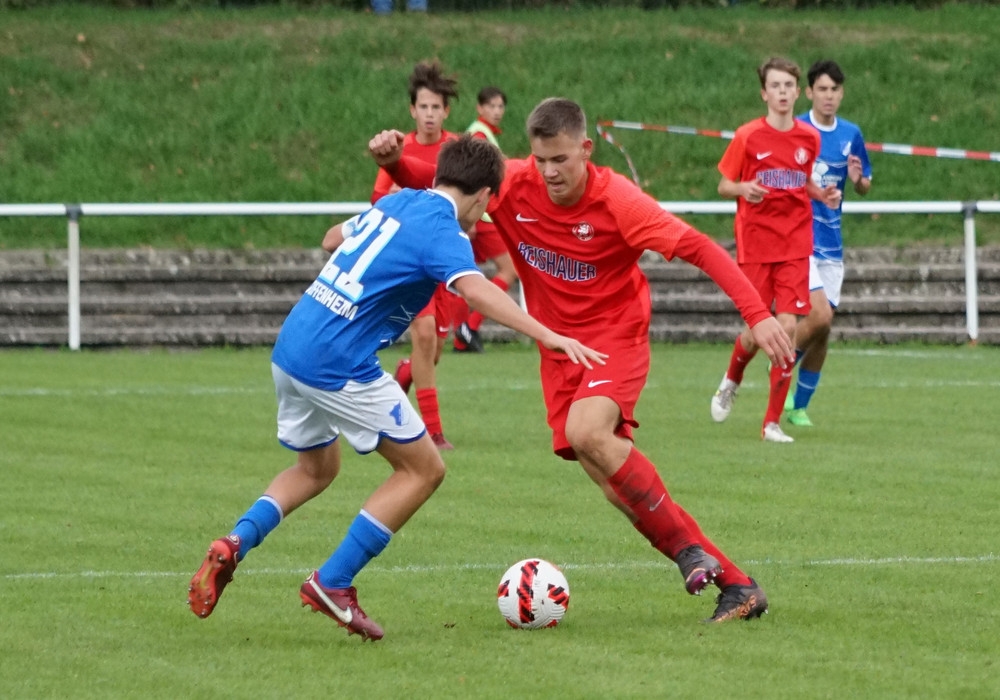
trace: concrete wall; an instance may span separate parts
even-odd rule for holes
[[[228,345],[264,345],[272,343],[286,313],[319,271],[327,257],[321,250],[90,250],[83,250],[81,264],[81,341],[84,346],[160,345],[173,346]],[[894,343],[908,341],[954,344],[967,343],[965,311],[965,271],[961,248],[849,249],[843,298],[834,327],[834,339]],[[65,251],[0,251],[0,346],[58,346],[67,344],[67,268]],[[741,322],[728,299],[698,270],[682,262],[668,262],[649,254],[641,262],[652,283],[654,316],[650,336],[661,341],[731,341]],[[1000,247],[978,250],[980,343],[1000,344],[1000,251]],[[514,340],[514,333],[488,323],[482,331],[488,340]]]

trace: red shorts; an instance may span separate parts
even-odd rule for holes
[[[449,333],[454,312],[456,298],[462,299],[449,291],[444,283],[439,283],[430,302],[417,314],[417,318],[431,316],[435,317],[436,331],[439,338],[446,338]]]
[[[565,427],[570,407],[574,401],[592,396],[605,396],[616,402],[621,412],[621,419],[615,431],[615,435],[632,440],[632,429],[640,425],[634,418],[634,409],[648,376],[650,364],[650,351],[648,338],[640,338],[629,342],[598,343],[591,346],[609,355],[605,365],[595,365],[589,370],[581,364],[574,364],[563,356],[543,352],[541,360],[541,380],[548,423],[553,432],[553,451],[564,459],[575,460],[577,456],[566,439]]]
[[[507,253],[507,249],[494,223],[481,221],[476,222],[476,234],[471,240],[476,262],[481,263]]]
[[[769,263],[741,263],[740,268],[756,289],[765,305],[772,309],[775,314],[784,313],[803,316],[808,315],[811,308],[809,298],[809,257],[788,261]]]

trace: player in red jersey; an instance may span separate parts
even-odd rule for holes
[[[435,444],[442,450],[450,450],[454,447],[444,436],[436,387],[436,368],[452,324],[452,315],[461,299],[447,290],[443,283],[438,288],[431,301],[410,324],[411,356],[398,362],[395,377],[407,393],[412,382],[421,415]],[[410,78],[410,113],[416,124],[416,129],[405,136],[403,147],[408,156],[418,158],[434,167],[442,144],[458,135],[444,130],[443,124],[450,111],[449,99],[457,97],[456,80],[443,75],[441,66],[436,63],[417,63]],[[380,168],[371,199],[373,204],[383,196],[398,188],[389,173]]]
[[[812,197],[835,207],[839,204],[840,192],[833,184],[821,189],[811,178],[814,163],[821,149],[819,132],[794,118],[794,104],[799,95],[799,66],[785,58],[772,58],[758,69],[762,98],[767,106],[767,115],[739,127],[718,165],[721,177],[718,189],[721,196],[738,199],[735,226],[737,261],[766,304],[774,309],[778,322],[789,336],[794,336],[797,318],[809,314],[809,258],[812,252]],[[711,415],[717,423],[727,419],[747,365],[759,349],[747,325],[736,340],[729,366],[711,403]],[[772,364],[769,374],[769,399],[762,426],[762,438],[768,442],[789,443],[794,440],[783,432],[779,424],[793,369]]]
[[[508,161],[504,183],[488,209],[514,259],[530,313],[609,356],[606,365],[580,372],[551,352],[541,347],[541,380],[555,452],[567,460],[576,460],[614,506],[620,509],[656,549],[678,564],[687,592],[697,595],[713,581],[721,590],[711,621],[758,617],[768,608],[765,592],[704,535],[695,520],[670,497],[654,465],[633,445],[634,409],[648,374],[651,299],[648,281],[637,263],[645,249],[656,251],[667,258],[680,257],[705,271],[733,300],[758,343],[778,366],[790,366],[792,343],[733,260],[709,238],[667,212],[625,177],[589,162],[594,142],[587,137],[585,114],[576,102],[553,97],[538,104],[527,119],[532,158]],[[402,133],[385,130],[371,139],[369,150],[401,185],[423,187],[433,174],[422,162],[401,154]]]

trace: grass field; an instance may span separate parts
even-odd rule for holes
[[[836,58],[848,74],[842,116],[860,124],[868,142],[999,152],[1000,8],[994,3],[952,3],[928,10],[906,8],[780,10],[744,1],[733,7],[650,11],[616,8],[561,8],[374,16],[362,13],[288,3],[177,10],[98,8],[72,3],[2,14],[0,30],[0,201],[7,203],[366,201],[377,171],[364,150],[371,135],[381,128],[411,129],[406,82],[416,61],[437,58],[458,77],[460,93],[445,127],[460,132],[475,118],[475,94],[482,85],[499,84],[510,96],[500,143],[509,156],[529,153],[523,123],[537,101],[556,94],[578,100],[592,120],[613,119],[714,130],[732,129],[764,114],[755,69],[771,54],[785,54],[806,67],[819,58]],[[267,247],[312,245],[326,223],[293,217],[197,217],[152,220],[144,217],[91,217],[83,223],[83,245],[93,247]],[[615,136],[630,152],[645,189],[660,201],[717,201],[718,163],[727,142],[717,138],[616,130]],[[874,153],[871,201],[988,200],[1000,197],[1000,163]],[[901,245],[919,241],[961,245],[961,223],[957,216],[858,216],[846,230],[848,245]],[[65,221],[20,217],[0,221],[0,248],[64,247]],[[613,145],[598,141],[594,160],[627,173],[626,162]],[[981,242],[1000,243],[1000,216],[983,216],[976,222]],[[732,221],[713,216],[703,225],[716,238],[732,237]],[[797,109],[809,107],[803,90]]]
[[[363,605],[387,630],[383,642],[362,645],[324,617],[299,608],[298,585],[334,548],[368,492],[388,474],[379,457],[347,454],[342,474],[331,490],[290,516],[242,565],[213,617],[199,621],[185,608],[186,585],[211,540],[225,533],[291,456],[275,442],[267,350],[65,352],[35,350],[0,353],[0,542],[0,698],[244,697],[583,698],[720,697],[765,698],[994,698],[1000,695],[997,590],[1000,581],[996,531],[996,417],[1000,412],[1000,349],[835,346],[810,414],[819,427],[794,430],[795,445],[761,444],[758,434],[766,390],[763,362],[752,368],[730,421],[718,426],[709,418],[708,401],[729,354],[725,346],[654,346],[653,370],[639,410],[638,445],[658,464],[675,498],[697,517],[708,534],[767,589],[773,611],[758,622],[705,626],[714,601],[686,596],[675,568],[656,554],[601,497],[576,466],[551,456],[532,348],[491,345],[486,356],[445,356],[440,381],[445,432],[459,448],[445,456],[450,472],[442,488],[357,580]],[[537,555],[564,567],[573,593],[569,613],[558,629],[524,633],[506,628],[494,604],[496,582],[509,563]],[[392,367],[402,348],[385,353],[384,364]]]

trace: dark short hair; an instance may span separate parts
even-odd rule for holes
[[[498,193],[504,172],[504,158],[499,149],[486,140],[465,133],[458,138],[445,142],[439,153],[436,166],[435,185],[451,186],[468,195],[474,194],[484,187],[488,187],[491,193]]]
[[[486,86],[480,90],[477,96],[477,104],[482,105],[499,96],[502,100],[505,106],[507,103],[507,98],[504,92],[500,88],[493,86]]]
[[[444,105],[448,107],[450,98],[458,99],[457,79],[444,75],[442,68],[438,61],[432,62],[419,62],[414,68],[409,79],[409,93],[412,106],[416,103],[418,91],[423,88],[442,97]]]
[[[586,135],[586,117],[581,107],[574,101],[563,98],[547,98],[537,105],[532,111],[527,120],[526,126],[529,139],[540,138],[554,138],[562,132],[575,137]]]
[[[760,81],[761,87],[765,87],[767,73],[771,70],[779,70],[790,74],[798,81],[801,75],[801,69],[795,62],[789,59],[781,57],[771,57],[757,69],[758,76]]]
[[[842,85],[845,81],[845,77],[843,72],[839,65],[833,60],[825,59],[814,62],[809,69],[807,75],[808,84],[811,88],[817,79],[823,75],[827,75],[837,85]]]

